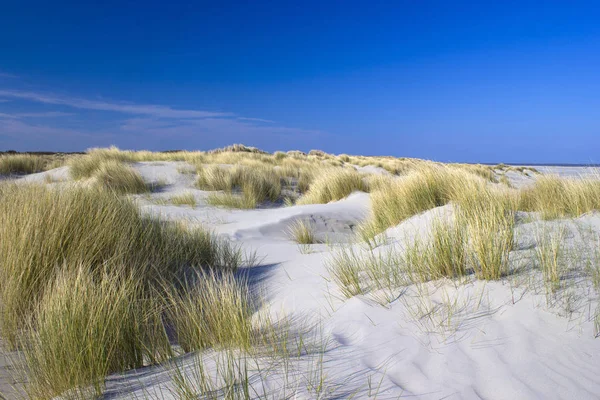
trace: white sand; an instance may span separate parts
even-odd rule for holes
[[[256,251],[264,260],[250,273],[267,300],[265,308],[274,315],[288,315],[302,321],[317,323],[320,330],[319,337],[329,343],[322,361],[327,398],[374,398],[387,399],[403,397],[425,399],[600,399],[600,339],[596,339],[593,320],[597,299],[586,280],[577,278],[578,265],[574,265],[571,292],[548,298],[535,273],[525,273],[496,282],[472,281],[459,285],[446,280],[425,284],[419,294],[413,286],[392,302],[383,306],[369,297],[359,296],[345,300],[329,276],[325,263],[335,249],[335,245],[312,245],[312,253],[304,254],[285,234],[286,227],[296,218],[307,218],[314,222],[320,237],[335,242],[350,242],[353,229],[369,212],[369,196],[363,193],[356,193],[341,201],[328,204],[253,210],[227,210],[207,206],[202,202],[208,193],[193,188],[193,176],[180,174],[181,163],[140,163],[135,166],[148,181],[163,181],[167,186],[150,196],[138,196],[143,211],[167,219],[205,225]],[[158,366],[108,378],[108,398],[179,398],[173,390],[172,375],[166,366]],[[384,253],[407,235],[426,231],[434,217],[453,213],[450,206],[425,212],[387,231],[387,243],[375,251]],[[600,215],[590,214],[576,220],[545,223],[550,227],[566,226],[565,240],[573,250],[584,240],[581,232],[600,232]],[[306,386],[307,377],[315,371],[314,357],[305,356],[293,362],[296,368],[287,382],[297,382],[295,398],[317,398]],[[515,265],[527,261],[536,242],[532,233],[535,222],[525,222],[533,216],[524,214],[518,229],[519,244],[513,255]],[[156,198],[166,199],[185,192],[193,192],[199,203],[197,207],[155,204]],[[283,370],[274,369],[265,380],[273,399],[283,397],[274,388],[281,384]],[[192,371],[195,357],[181,357],[181,364]],[[28,176],[27,180],[43,180],[45,173]],[[564,169],[554,168],[543,172],[561,173]],[[63,170],[49,172],[63,178]],[[365,245],[354,244],[358,252]],[[254,388],[260,393],[264,386]]]

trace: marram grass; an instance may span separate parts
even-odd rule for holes
[[[111,373],[142,367],[146,357],[159,362],[171,354],[168,338],[164,330],[151,329],[160,319],[159,310],[152,308],[148,301],[142,301],[143,286],[137,278],[108,271],[96,277],[89,266],[81,264],[75,268],[63,268],[49,284],[40,302],[34,310],[22,342],[23,360],[27,367],[28,393],[31,398],[52,398],[68,392],[74,397],[89,398],[102,393],[104,377]],[[107,264],[107,268],[122,270],[122,266]]]
[[[352,169],[333,169],[323,171],[316,177],[305,194],[298,200],[297,204],[322,204],[343,199],[355,191],[361,191],[368,192],[368,187],[361,174]]]
[[[170,200],[172,204],[180,206],[189,205],[187,206],[195,207],[197,203],[194,194],[190,192],[189,192],[171,197]]]
[[[315,230],[314,224],[310,220],[298,219],[293,222],[290,225],[287,229],[287,233],[290,238],[297,243],[306,245],[316,243]]]
[[[226,304],[237,304],[247,290],[243,283],[235,284],[229,279],[217,280],[206,268],[226,275],[242,262],[241,250],[201,229],[190,229],[180,224],[172,224],[142,217],[134,204],[106,190],[72,187],[60,191],[36,185],[5,184],[0,187],[0,277],[4,285],[0,286],[2,335],[10,345],[22,347],[30,397],[51,398],[68,392],[83,399],[100,393],[105,374],[138,367],[163,360],[173,354],[165,331],[176,325],[175,333],[183,339],[189,336],[171,311],[175,307],[185,307],[186,291],[197,293],[192,287],[178,284],[183,278],[195,270],[202,297],[195,303],[205,310],[195,318],[203,323],[206,342],[211,345],[246,346],[245,333],[234,330],[244,328],[247,314],[223,313],[216,316],[210,309],[223,311]],[[181,290],[177,296],[164,288]]]
[[[539,211],[543,219],[553,219],[565,217],[576,217],[587,212],[600,209],[600,175],[596,174],[595,176],[576,179],[571,179],[561,178],[557,176],[539,176],[534,183],[533,187],[522,190],[519,207],[523,210],[530,211]]]
[[[416,214],[448,203],[451,199],[453,194],[454,182],[469,178],[469,174],[457,172],[441,167],[428,167],[415,171],[401,178],[391,181],[387,184],[377,184],[371,195],[372,205],[372,224],[382,231]]]
[[[266,168],[259,168],[251,169],[248,167],[238,165],[233,167],[207,166],[201,168],[197,179],[196,186],[200,189],[212,191],[222,191],[225,193],[219,194],[213,194],[208,198],[207,202],[212,205],[221,206],[232,208],[254,208],[267,201],[274,202],[278,200],[281,194],[281,179],[272,169]]]
[[[16,154],[14,155],[0,155],[0,174],[29,174],[42,171],[48,166],[48,159],[41,156],[30,155],[26,154]]]
[[[104,188],[119,194],[132,194],[143,193],[149,191],[149,188],[144,181],[139,173],[131,167],[118,161],[107,161],[102,163],[94,174],[97,183]]]
[[[172,324],[177,337],[178,344],[187,352],[204,349],[208,347],[235,347],[245,349],[249,349],[252,344],[253,336],[253,328],[251,323],[252,309],[246,282],[230,273],[223,273],[198,271],[181,285],[185,290],[175,290],[166,287],[168,316]]]

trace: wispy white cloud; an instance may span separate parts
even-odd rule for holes
[[[46,124],[33,124],[20,119],[4,119],[0,118],[0,149],[12,148],[17,149],[65,151],[80,150],[97,145],[114,142],[117,137],[108,133],[100,132],[92,132],[81,129],[73,129],[62,127],[50,126]]]
[[[240,117],[236,118],[239,120],[248,121],[258,122],[269,123],[275,123],[275,121],[265,119],[257,118]]]
[[[17,76],[12,74],[0,72],[0,78],[9,78],[14,79],[12,78],[17,78]]]
[[[12,118],[16,119],[21,118],[47,118],[62,117],[75,115],[73,113],[57,112],[33,112],[25,113],[16,113],[10,114],[4,113],[0,113],[0,118]]]
[[[64,97],[33,92],[14,90],[0,90],[0,97],[21,99],[39,103],[59,105],[80,109],[106,111],[110,111],[127,114],[149,115],[162,118],[198,118],[221,117],[230,117],[235,116],[231,113],[225,112],[217,112],[197,110],[182,110],[160,105],[143,105],[91,100],[69,97]]]
[[[115,144],[127,148],[200,148],[205,149],[240,142],[265,148],[304,147],[319,140],[325,133],[319,131],[281,126],[272,120],[239,116],[234,113],[184,109],[175,109],[169,106],[124,103],[104,100],[95,100],[20,90],[0,89],[0,100],[22,100],[28,103],[38,103],[46,105],[43,112],[33,104],[29,108],[23,107],[17,112],[0,112],[0,144],[17,148],[45,148],[57,150],[82,150],[89,147]],[[64,107],[82,110],[112,111],[117,115],[103,115],[101,119],[80,113],[77,120],[59,118],[74,115],[63,111]],[[46,111],[50,106],[62,107],[55,111]]]
[[[185,136],[189,137],[208,136],[235,136],[242,140],[255,140],[259,138],[271,137],[276,136],[280,138],[295,136],[294,137],[314,138],[319,135],[323,134],[321,131],[287,127],[274,125],[258,125],[251,122],[253,121],[241,121],[237,119],[212,118],[198,119],[191,119],[175,121],[147,118],[134,118],[125,120],[119,129],[124,132],[141,132],[153,135],[159,137],[168,137]]]

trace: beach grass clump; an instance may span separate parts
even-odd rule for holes
[[[380,174],[369,174],[364,177],[371,193],[376,192],[376,191],[392,185],[396,179],[393,176]]]
[[[361,174],[352,169],[331,168],[323,171],[315,178],[304,195],[298,200],[297,204],[323,204],[342,199],[346,197],[355,191],[359,191],[368,192],[368,187]]]
[[[315,235],[315,229],[314,224],[307,220],[303,219],[297,219],[288,227],[287,232],[289,237],[297,243],[305,245],[317,243]]]
[[[386,251],[378,252],[370,250],[358,249],[348,246],[339,248],[326,262],[326,267],[331,277],[337,284],[342,295],[347,298],[376,291],[378,292],[376,296],[378,299],[383,293],[383,298],[388,302],[397,297],[397,289],[411,283],[412,275],[407,271],[402,255],[397,248],[391,248]]]
[[[400,256],[401,264],[412,282],[424,282],[437,279],[461,277],[467,274],[469,268],[467,231],[462,221],[453,215],[452,218],[439,217],[432,222],[431,228],[428,233],[422,236],[409,237],[405,238],[404,249]]]
[[[81,179],[90,178],[100,167],[100,166],[105,160],[95,157],[91,155],[78,155],[80,156],[73,157],[68,163],[70,169],[69,170],[71,177],[76,180]]]
[[[49,162],[47,158],[41,156],[25,154],[9,154],[5,155],[0,155],[0,174],[29,174],[39,172],[45,170]]]
[[[3,284],[0,290],[2,309],[2,334],[13,346],[19,330],[43,294],[48,282],[52,282],[62,266],[74,267],[81,264],[97,269],[108,261],[140,274],[149,282],[179,272],[182,268],[206,265],[235,269],[240,262],[241,255],[225,242],[204,229],[189,229],[179,224],[171,224],[142,217],[134,204],[108,191],[85,188],[71,188],[59,191],[34,185],[4,185],[0,190],[0,252],[3,256],[0,260],[0,274]]]
[[[387,239],[385,235],[382,234],[382,231],[371,218],[357,225],[356,234],[357,238],[361,241],[367,244],[367,245],[371,250],[386,242]]]
[[[299,173],[297,183],[297,189],[300,194],[306,193],[310,188],[312,183],[315,179],[316,171],[309,169],[302,169]]]
[[[325,264],[328,271],[333,280],[337,283],[341,292],[347,299],[366,292],[364,277],[365,265],[363,255],[350,247],[339,249],[327,260]]]
[[[195,207],[197,203],[196,200],[195,196],[190,192],[186,192],[188,193],[183,193],[179,195],[174,196],[170,198],[171,203],[175,205],[182,206],[187,205],[193,207]]]
[[[132,152],[128,152],[122,151],[115,147],[111,147],[109,148],[100,148],[88,150],[86,154],[73,157],[68,162],[72,178],[78,180],[92,177],[97,171],[101,169],[102,165],[107,162],[129,162],[133,160]]]
[[[274,158],[278,161],[282,161],[284,159],[288,156],[287,154],[281,151],[277,151],[273,153]]]
[[[533,187],[522,190],[520,201],[520,208],[527,211],[536,211],[541,213],[541,217],[546,220],[567,217],[576,217],[592,210],[600,209],[600,176],[587,177],[578,179],[571,179],[561,178],[557,176],[541,176],[536,179]]]
[[[243,166],[223,167],[209,165],[200,170],[196,186],[203,190],[216,191],[224,191],[224,193],[210,195],[207,202],[212,205],[218,205],[233,208],[254,208],[266,201],[274,202],[278,200],[281,194],[281,177],[271,168],[266,167],[260,168],[250,168]]]
[[[111,160],[101,163],[99,167],[94,174],[97,184],[106,189],[119,194],[135,194],[148,192],[149,188],[139,173],[134,169],[128,165],[118,161]]]
[[[441,167],[427,167],[415,171],[403,177],[393,180],[389,184],[377,185],[377,189],[371,193],[372,209],[371,218],[374,224],[381,231],[393,226],[408,218],[427,210],[444,205],[451,200],[453,188],[457,186],[455,182],[467,179],[467,174],[460,174]]]
[[[246,169],[245,168],[241,185],[241,189],[244,197],[255,204],[258,205],[266,201],[274,202],[278,200],[281,194],[281,181],[279,176],[274,172],[272,168],[264,168],[260,169]]]
[[[52,398],[68,393],[75,398],[89,398],[101,395],[105,376],[109,374],[143,366],[145,356],[158,361],[164,359],[170,354],[169,340],[164,330],[160,331],[153,330],[151,322],[156,322],[161,316],[142,300],[142,289],[139,279],[106,271],[95,277],[90,266],[82,264],[74,268],[62,268],[48,285],[32,314],[22,340],[22,357],[27,367],[28,393],[31,398]],[[106,268],[115,268],[122,271],[125,267],[106,264]]]
[[[322,157],[326,157],[328,154],[321,150],[315,149],[311,149],[308,154],[309,156]]]
[[[242,195],[228,192],[222,193],[210,193],[206,199],[206,204],[214,206],[235,209],[252,209],[256,207],[256,203],[250,201]]]
[[[208,165],[203,167],[199,170],[196,185],[199,189],[211,191],[232,191],[236,186],[240,186],[242,179],[242,167],[238,166],[229,167],[225,167],[217,165]]]
[[[464,276],[468,268],[467,247],[468,241],[467,232],[459,219],[455,218],[452,220],[436,220],[433,222],[428,243],[423,254],[425,259],[425,264],[420,267],[416,272],[420,275],[421,281],[445,277],[451,277]]]
[[[67,390],[91,390],[97,395],[107,374],[159,362],[172,355],[167,332],[174,324],[167,311],[173,305],[165,288],[189,290],[178,283],[192,271],[205,270],[219,271],[225,274],[235,270],[242,262],[242,254],[239,248],[205,230],[143,217],[133,202],[112,192],[92,187],[71,187],[60,191],[40,185],[5,184],[0,187],[0,264],[0,318],[1,334],[7,344],[22,348],[30,394],[44,398],[55,397]],[[222,287],[214,278],[208,286],[212,297],[204,299],[218,301],[220,307],[228,301],[237,301],[227,296],[239,296],[243,285],[233,286],[224,279]],[[231,314],[221,316],[220,324],[234,329],[239,323],[226,320]],[[217,329],[215,323],[206,322],[208,327]],[[215,332],[213,337],[223,337],[222,333]]]
[[[245,281],[237,279],[233,274],[210,271],[199,271],[183,283],[184,290],[174,290],[167,288],[167,306],[169,319],[172,323],[179,344],[185,352],[200,350],[210,347],[233,347],[247,350],[252,346],[254,330],[251,322],[252,312],[252,307]]]
[[[497,182],[495,171],[493,166],[477,164],[450,164],[451,167],[457,169],[462,170],[480,177],[487,181],[492,182]]]
[[[567,268],[564,261],[564,245],[563,241],[566,231],[564,225],[552,231],[547,228],[537,228],[535,234],[536,243],[534,257],[537,266],[542,272],[546,281],[553,291],[560,286],[561,280]]]
[[[113,147],[108,149],[90,149],[87,154],[74,157],[69,160],[70,173],[73,179],[82,179],[93,178],[99,186],[119,194],[130,194],[143,193],[149,191],[150,187],[144,182],[140,174],[128,164],[132,156],[128,153]]]
[[[499,279],[509,272],[509,255],[514,246],[514,236],[515,214],[518,204],[518,196],[516,192],[506,188],[482,183],[470,182],[455,191],[456,201],[458,205],[458,211],[457,218],[465,225],[469,240],[469,246],[470,262],[478,278],[489,280]]]

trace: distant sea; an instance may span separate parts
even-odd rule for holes
[[[510,166],[540,166],[555,167],[553,166],[562,167],[600,167],[600,164],[580,164],[558,163],[528,163],[502,163]],[[479,164],[488,165],[497,165],[501,163],[493,163],[483,162]]]

